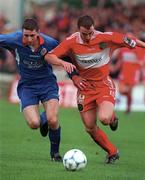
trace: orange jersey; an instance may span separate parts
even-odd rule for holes
[[[145,61],[145,52],[143,48],[137,47],[133,49],[124,48],[120,49],[119,58],[122,62],[122,66],[120,74],[119,79],[125,83],[134,85],[134,84],[138,83],[140,79],[141,65],[142,62]]]
[[[81,38],[80,33],[81,32],[77,32],[73,34],[69,37],[65,39],[62,43],[53,50],[51,52],[57,56],[60,57],[71,54],[73,57],[74,64],[76,65],[77,69],[79,72],[80,76],[88,80],[100,80],[104,79],[104,77],[108,76],[109,72],[109,62],[112,54],[114,50],[120,47],[127,46],[124,42],[124,35],[119,33],[113,32],[109,32],[103,33],[98,31],[94,31],[94,33],[89,43],[85,44]]]
[[[141,70],[141,80],[144,84],[145,82],[145,66],[143,66]]]
[[[142,76],[144,77],[142,78],[144,83],[145,83],[145,66],[142,71],[143,71]]]

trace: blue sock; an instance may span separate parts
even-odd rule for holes
[[[55,153],[59,153],[59,149],[60,141],[61,137],[60,139],[61,133],[61,128],[59,125],[59,128],[55,130],[49,129],[49,134],[48,132],[49,136],[49,137],[51,145],[49,146],[51,146],[50,151],[51,158],[52,157],[53,157]]]
[[[45,111],[41,113],[40,116],[40,120],[42,125],[45,125],[43,124],[47,123],[46,112]]]

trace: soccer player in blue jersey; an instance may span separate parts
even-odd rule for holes
[[[22,30],[17,31],[9,34],[0,34],[0,46],[9,50],[13,53],[17,62],[17,65],[20,76],[20,79],[18,85],[17,90],[21,105],[22,110],[25,118],[28,125],[31,129],[38,129],[40,126],[40,131],[42,136],[49,136],[50,142],[50,151],[51,159],[58,162],[63,160],[59,153],[60,138],[61,134],[61,129],[58,120],[59,97],[58,92],[58,87],[55,76],[53,73],[52,66],[47,63],[47,59],[45,59],[45,55],[54,48],[58,45],[58,42],[54,39],[39,32],[39,27],[37,22],[33,19],[26,19],[22,26]],[[58,65],[63,67],[66,71],[70,73],[75,67],[71,63],[63,61],[59,61]],[[39,102],[42,103],[45,111],[39,115]]]

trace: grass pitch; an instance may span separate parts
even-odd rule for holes
[[[100,147],[93,142],[84,130],[83,124],[81,122],[78,111],[75,109],[60,109],[59,116],[62,129],[62,138],[60,150],[62,155],[67,151],[73,148],[77,148],[81,150],[86,154],[88,162],[86,168],[77,172],[70,172],[66,171],[61,163],[55,163],[50,161],[49,152],[49,144],[48,137],[44,138],[40,136],[39,130],[32,130],[28,128],[23,117],[22,113],[19,112],[19,105],[10,104],[1,100],[0,103],[0,179],[3,180],[70,180],[139,180],[145,180],[145,112],[133,112],[127,116],[122,112],[117,112],[119,119],[119,129],[115,132],[113,132],[108,128],[99,123],[100,127],[105,131],[109,138],[118,148],[120,152],[120,160],[114,165],[105,165],[104,161],[106,154]]]

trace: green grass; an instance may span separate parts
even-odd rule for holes
[[[3,180],[70,180],[139,180],[145,180],[145,112],[133,112],[127,116],[122,112],[117,112],[118,116],[120,117],[119,128],[116,132],[112,132],[108,127],[105,127],[99,123],[101,128],[105,131],[111,141],[116,144],[116,145],[120,151],[120,160],[114,165],[104,165],[104,161],[106,153],[93,142],[85,131],[80,119],[78,111],[75,109],[61,109],[59,114],[62,130],[62,140],[60,150],[62,155],[68,150],[74,148],[80,149],[86,154],[88,161],[86,168],[81,171],[75,172],[70,172],[66,171],[61,163],[54,163],[50,161],[49,154],[49,142],[47,138],[42,138],[38,130],[32,130],[28,128],[22,115],[19,111],[19,106],[17,105],[9,104],[5,101],[0,100],[0,179]]]

